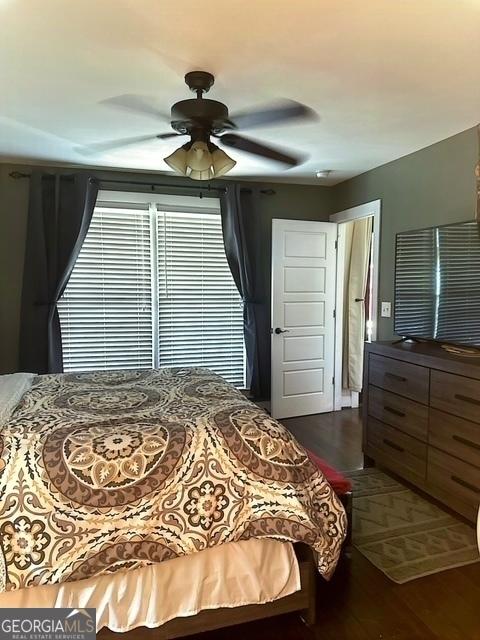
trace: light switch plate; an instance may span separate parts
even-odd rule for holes
[[[382,301],[381,304],[381,317],[391,318],[391,302],[387,301]]]

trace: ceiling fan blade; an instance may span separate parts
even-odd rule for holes
[[[318,119],[316,112],[312,109],[302,104],[292,100],[282,100],[257,110],[245,111],[235,114],[229,117],[229,121],[236,129],[246,129],[273,125],[295,119],[312,120]]]
[[[155,118],[156,119],[170,120],[170,115],[164,113],[157,108],[149,97],[135,94],[125,94],[106,99],[100,102],[100,104],[106,105],[136,113],[141,113]]]
[[[153,134],[141,136],[123,138],[96,143],[76,148],[78,152],[84,155],[91,155],[102,152],[108,151],[157,139],[157,138],[174,137],[179,134],[171,133],[163,134],[157,135]]]
[[[292,167],[303,163],[304,157],[297,155],[293,155],[285,153],[279,149],[265,145],[254,140],[232,133],[227,133],[218,138],[223,145],[234,148],[278,162]]]
[[[187,134],[180,133],[174,132],[166,132],[168,133],[158,134],[156,137],[159,139],[168,139],[176,137],[181,137],[187,135]]]

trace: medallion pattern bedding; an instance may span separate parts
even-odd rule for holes
[[[205,369],[175,369],[43,375],[35,377],[0,433],[0,591],[75,580],[156,563],[229,542],[264,537],[308,544],[315,550],[319,572],[328,578],[336,566],[346,529],[345,512],[330,486],[289,432],[217,375]]]

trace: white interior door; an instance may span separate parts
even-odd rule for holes
[[[273,219],[272,226],[272,385],[271,410],[273,418],[283,418],[332,411],[334,404],[334,368],[336,265],[336,247],[337,225],[333,223]]]

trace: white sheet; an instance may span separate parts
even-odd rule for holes
[[[29,373],[13,373],[15,374],[0,375],[0,427],[10,418],[13,411],[20,401],[25,393],[31,386],[35,374]]]
[[[0,594],[0,608],[13,607],[68,607],[83,608],[94,607],[97,611],[97,631],[104,627],[117,632],[125,632],[140,626],[157,627],[174,618],[193,615],[202,610],[270,602],[298,591],[301,587],[298,563],[291,544],[267,539],[252,539],[228,544],[140,569],[103,576],[77,582],[34,587]]]

